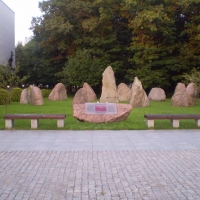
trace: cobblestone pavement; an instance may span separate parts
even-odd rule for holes
[[[96,150],[92,149],[88,150],[87,145],[90,146],[96,142],[94,138],[97,132],[71,133],[61,132],[49,132],[49,141],[46,132],[40,132],[41,137],[37,132],[10,132],[0,131],[0,200],[88,200],[117,200],[121,199],[138,200],[142,199],[146,200],[150,199],[155,200],[200,200],[200,131],[190,131],[180,132],[168,131],[168,137],[166,137],[167,132],[160,131],[117,132],[114,137],[114,132],[99,131],[98,142],[103,145]],[[69,141],[72,144],[69,150],[63,147],[64,138],[70,138],[74,139]],[[46,149],[41,150],[42,142]],[[31,145],[30,137],[31,138],[34,145]],[[130,150],[130,141],[133,147]],[[20,150],[19,144],[23,145]],[[159,145],[161,141],[164,145]],[[143,143],[139,147],[138,143]],[[80,148],[75,148],[76,144]],[[47,143],[51,143],[50,147]],[[105,151],[103,143],[106,147]],[[110,150],[108,147],[110,143]]]

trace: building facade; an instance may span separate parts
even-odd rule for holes
[[[0,64],[6,66],[6,65],[10,65],[10,67],[15,68],[15,13],[1,0],[0,1]]]

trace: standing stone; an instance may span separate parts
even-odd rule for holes
[[[28,90],[27,89],[23,89],[20,96],[20,104],[28,104],[29,103],[28,94]]]
[[[31,100],[31,91],[34,86],[32,85],[31,85],[27,88],[28,96],[28,101],[30,104]]]
[[[51,100],[63,100],[67,99],[67,95],[66,88],[64,85],[65,84],[59,83],[53,88],[53,89],[49,95],[48,99]]]
[[[198,93],[197,88],[194,83],[190,83],[186,88],[187,93],[191,96],[192,100],[192,105],[194,105],[196,101]]]
[[[30,103],[33,105],[43,105],[44,103],[42,93],[40,89],[41,88],[39,88],[35,86],[31,88],[30,91]]]
[[[178,83],[175,89],[175,91],[171,99],[171,104],[172,106],[183,107],[189,107],[187,106],[192,105],[192,100],[191,96],[187,93],[186,89],[185,84],[181,83]]]
[[[150,91],[150,92],[148,96],[149,100],[160,101],[165,101],[166,99],[166,95],[164,90],[160,88],[152,88]]]
[[[131,90],[126,84],[122,83],[120,83],[117,88],[117,92],[119,101],[130,101],[131,94]]]
[[[149,100],[146,94],[146,93],[143,88],[141,83],[137,77],[136,76],[132,85],[131,92],[131,96],[130,103],[132,106],[133,107],[146,107],[150,105]]]
[[[72,105],[77,104],[84,104],[90,101],[89,100],[87,93],[87,90],[84,88],[80,88],[76,93],[73,99]]]
[[[87,95],[89,99],[89,101],[96,101],[97,99],[97,97],[94,91],[88,83],[84,83],[83,85],[83,89],[84,87],[87,91]]]
[[[108,66],[103,73],[102,86],[102,93],[100,98],[100,102],[103,103],[107,103],[105,102],[112,103],[117,103],[119,102],[117,92],[116,83],[114,73],[111,66]]]

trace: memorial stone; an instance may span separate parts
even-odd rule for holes
[[[120,83],[117,88],[118,97],[119,101],[129,101],[130,99],[131,93],[131,89],[124,83]]]
[[[49,100],[63,100],[67,99],[67,95],[66,88],[64,85],[65,84],[59,83],[53,88],[53,89],[49,95]]]
[[[84,87],[87,91],[87,95],[89,99],[89,101],[96,101],[97,99],[96,95],[94,91],[88,83],[84,83],[83,85],[83,89]]]
[[[138,78],[136,76],[132,85],[131,92],[130,104],[134,107],[145,107],[150,105],[149,100],[142,86],[142,84]]]
[[[107,102],[112,103],[117,103],[119,102],[118,97],[116,83],[114,74],[113,70],[111,66],[108,66],[103,73],[102,86],[102,93],[100,98],[100,102],[103,103]]]
[[[73,99],[72,105],[77,104],[84,104],[90,101],[89,100],[87,93],[87,90],[84,88],[80,88],[76,93]]]

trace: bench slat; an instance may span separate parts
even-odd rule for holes
[[[198,114],[145,114],[144,117],[148,119],[200,119],[200,115]]]
[[[4,114],[4,119],[62,119],[66,118],[66,115],[64,114],[6,114],[5,116]]]
[[[174,128],[178,128],[179,126],[179,120],[182,119],[194,119],[197,126],[199,127],[200,125],[200,115],[198,114],[146,114],[143,116],[147,119],[146,120],[147,125],[149,128],[154,127],[154,120],[159,120],[159,119],[161,120],[168,119],[170,120],[172,125]]]
[[[5,116],[4,114],[5,123],[5,127],[8,128],[12,128],[14,125],[14,120],[17,119],[30,119],[31,123],[31,129],[33,129],[38,128],[39,120],[40,119],[56,119],[57,121],[57,127],[64,127],[64,120],[66,117],[66,115],[64,114],[6,114]]]

